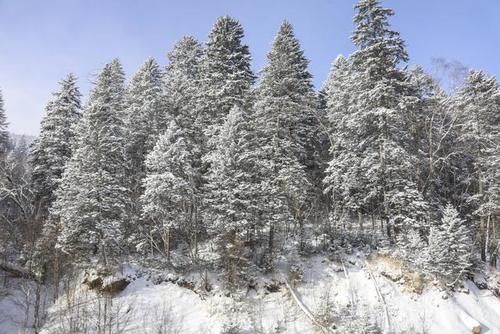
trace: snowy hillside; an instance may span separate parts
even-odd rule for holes
[[[411,280],[405,279],[397,262],[387,257],[378,257],[368,260],[359,252],[357,255],[345,256],[340,260],[318,255],[294,260],[291,267],[290,259],[282,258],[277,270],[271,274],[257,276],[252,286],[236,295],[229,296],[221,286],[221,282],[215,272],[178,274],[173,271],[159,271],[128,264],[118,272],[104,279],[107,285],[124,279],[129,283],[124,290],[114,295],[96,294],[80,275],[69,284],[73,287],[47,310],[43,334],[66,333],[79,327],[80,332],[99,333],[99,326],[111,328],[109,333],[214,333],[337,333],[421,333],[438,334],[445,333],[468,334],[480,328],[480,333],[500,333],[500,299],[487,289],[480,290],[472,281],[465,281],[463,288],[447,293],[428,282],[415,286]],[[34,298],[33,294],[27,297],[27,285],[17,283],[8,291],[12,294],[1,299],[0,308],[3,314],[0,333],[23,333],[27,305],[33,308],[33,300],[27,304],[25,298]],[[287,268],[300,268],[301,275],[295,277]],[[209,292],[204,287],[204,277],[208,278]]]

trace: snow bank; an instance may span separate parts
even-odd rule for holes
[[[348,258],[341,262],[331,261],[322,256],[303,258],[295,262],[304,272],[302,280],[296,286],[297,297],[316,319],[336,333],[345,333],[348,327],[351,333],[356,333],[352,326],[355,322],[373,325],[388,333],[471,334],[474,327],[480,326],[483,333],[500,333],[500,300],[487,290],[480,290],[470,281],[465,282],[464,292],[458,292],[443,299],[443,292],[433,286],[428,287],[420,294],[413,293],[404,288],[399,281],[395,282],[387,277],[387,268],[368,262],[361,255]],[[131,267],[125,269],[121,276],[130,280],[130,284],[120,293],[113,297],[108,307],[119,321],[120,333],[196,333],[219,334],[224,327],[236,326],[241,333],[321,333],[320,329],[298,306],[284,285],[278,285],[277,292],[271,293],[264,287],[270,282],[282,282],[285,266],[282,262],[280,272],[259,276],[256,290],[251,289],[237,296],[229,297],[224,294],[216,273],[208,273],[214,290],[209,293],[197,293],[198,289],[191,289],[172,283],[180,276],[171,272],[160,273],[162,277],[170,278],[170,282],[157,279],[145,269]],[[64,333],[60,316],[69,298],[63,297],[50,310],[48,319],[42,334]],[[98,298],[95,293],[80,283],[74,294],[80,296],[77,305],[85,305],[94,311],[102,308],[106,301]],[[196,281],[195,274],[185,279]],[[14,333],[11,326],[6,333]]]

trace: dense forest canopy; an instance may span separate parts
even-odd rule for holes
[[[500,86],[496,78],[480,70],[471,70],[457,87],[445,88],[419,66],[408,68],[409,57],[403,37],[391,27],[390,18],[394,13],[375,0],[361,0],[357,3],[352,40],[356,50],[349,56],[337,56],[321,90],[315,91],[305,54],[290,22],[281,23],[267,56],[267,63],[258,76],[251,69],[251,52],[243,40],[244,28],[234,17],[218,17],[204,44],[189,36],[183,37],[168,54],[169,65],[162,69],[154,59],[148,59],[128,82],[118,58],[103,67],[86,102],[82,101],[76,77],[69,73],[47,104],[39,135],[29,147],[25,142],[9,140],[6,115],[0,94],[0,253],[3,262],[20,265],[48,284],[55,284],[69,267],[116,266],[127,258],[154,259],[167,266],[177,264],[180,256],[193,265],[220,267],[228,289],[233,290],[248,280],[253,269],[272,271],[285,242],[293,242],[299,254],[333,250],[348,244],[384,252],[404,260],[407,266],[438,278],[445,286],[452,286],[466,275],[480,270],[485,263],[497,267],[500,237]],[[205,258],[199,248],[210,242],[218,257]]]

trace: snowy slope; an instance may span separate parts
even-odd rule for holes
[[[430,283],[421,294],[416,294],[381,274],[385,268],[375,261],[367,261],[362,257],[353,256],[333,261],[320,255],[293,261],[304,270],[302,281],[296,284],[290,283],[300,303],[300,307],[284,284],[287,276],[282,271],[258,277],[258,289],[245,291],[237,296],[229,297],[225,295],[215,273],[208,274],[214,289],[208,293],[201,293],[198,288],[190,289],[171,282],[159,282],[154,275],[145,274],[149,270],[136,266],[127,267],[123,274],[132,280],[128,287],[112,299],[111,303],[107,306],[113,333],[218,333],[233,326],[241,333],[321,333],[325,332],[308,318],[301,307],[310,311],[317,321],[331,328],[330,333],[357,333],[357,323],[369,323],[386,333],[421,333],[440,334],[444,333],[469,334],[474,326],[480,325],[483,333],[500,333],[500,300],[487,290],[480,290],[470,281],[465,282],[465,292],[458,292],[443,299],[443,292]],[[49,310],[47,319],[42,334],[69,333],[70,323],[67,308],[69,300],[73,300],[72,309],[73,314],[78,313],[80,322],[88,315],[87,323],[94,325],[98,323],[97,310],[102,312],[105,301],[77,281],[73,295],[61,297]],[[23,309],[13,305],[13,299],[3,298],[0,303],[3,318],[9,317],[11,321],[2,324],[1,333],[14,333],[23,323]],[[278,291],[271,293],[264,287],[271,282],[277,283]],[[186,274],[186,278],[195,282],[198,276]],[[164,272],[163,277],[176,274]]]
[[[329,295],[333,304],[346,307],[354,302],[356,308],[364,315],[375,320],[386,332],[395,333],[415,332],[420,333],[472,333],[472,327],[480,325],[483,333],[500,334],[500,299],[496,297],[488,290],[480,290],[470,281],[465,282],[468,293],[461,292],[455,293],[446,299],[442,298],[443,292],[433,286],[427,287],[421,295],[406,291],[398,284],[380,274],[376,269],[369,269],[370,265],[366,266],[363,260],[356,260],[354,265],[346,264],[348,278],[344,271],[332,270],[338,268],[336,264],[320,263],[325,261],[318,258],[310,261],[305,275],[306,280],[298,289],[307,305],[319,305],[323,296]],[[388,320],[385,319],[385,307],[388,311]],[[377,287],[381,293],[382,299],[377,295]]]

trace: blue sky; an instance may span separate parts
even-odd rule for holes
[[[332,60],[339,54],[349,54],[353,49],[349,38],[351,34],[354,0],[177,0],[114,0],[0,0],[0,88],[3,92],[11,132],[37,135],[44,107],[61,78],[71,71],[77,75],[82,92],[86,94],[98,70],[114,57],[120,57],[129,78],[148,56],[154,56],[163,66],[166,62],[166,54],[180,37],[188,34],[204,41],[217,16],[229,14],[240,20],[246,32],[245,42],[250,46],[255,71],[261,69],[274,36],[282,20],[287,19],[293,24],[310,63],[316,86],[320,86],[326,76]],[[408,46],[412,64],[419,63],[430,70],[432,57],[441,57],[451,60],[457,60],[471,67],[483,69],[500,78],[500,0],[384,0],[384,5],[393,8],[397,15],[392,19],[393,27],[400,31]]]

